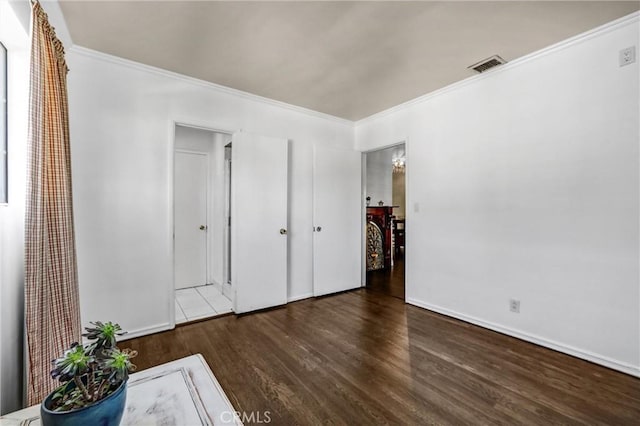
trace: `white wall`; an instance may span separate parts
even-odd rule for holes
[[[29,87],[29,38],[24,28],[16,17],[13,10],[6,1],[0,1],[0,39],[8,50],[8,166],[9,204],[0,206],[0,415],[21,408],[23,393],[23,384],[24,282],[24,222],[27,126]]]
[[[618,67],[618,50],[639,44],[638,14],[607,28],[469,80],[409,104],[356,123],[356,146],[368,150],[407,139],[407,224],[406,295],[409,302],[568,352],[640,376],[639,241],[639,63]],[[509,298],[521,299],[521,313],[509,313]]]
[[[386,206],[392,205],[392,149],[386,149],[369,152],[366,155],[366,195],[371,197],[371,206],[379,206],[379,201],[383,201]]]
[[[79,48],[71,48],[67,55],[69,66],[69,91],[75,214],[82,320],[114,320],[135,334],[166,328],[173,305],[168,289],[172,287],[171,229],[172,221],[172,153],[170,142],[174,121],[232,132],[240,130],[287,138],[291,141],[289,244],[289,298],[310,296],[312,292],[312,144],[330,144],[353,146],[353,123],[268,101],[127,62]]]
[[[224,145],[231,139],[230,135],[194,128],[182,126],[176,126],[175,141],[175,148],[207,153],[209,161],[208,227],[207,268],[207,284],[223,284],[223,261],[225,212],[224,196],[225,192],[224,183]]]

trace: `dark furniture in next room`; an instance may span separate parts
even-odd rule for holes
[[[405,243],[405,219],[394,219],[392,224],[394,239],[394,259],[404,255]]]
[[[388,270],[391,266],[392,257],[391,248],[392,234],[393,212],[393,206],[367,206],[367,223],[372,222],[378,227],[382,234],[382,252],[384,256],[383,268]],[[367,259],[372,255],[371,251],[375,250],[375,242],[367,241]]]

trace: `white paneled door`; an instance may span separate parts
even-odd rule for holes
[[[207,192],[208,168],[208,155],[204,153],[198,153],[175,150],[174,198],[175,202],[174,207],[175,220],[174,235],[175,265],[175,289],[204,285],[207,283]]]
[[[361,175],[362,153],[353,150],[317,145],[314,149],[313,194],[313,220],[314,226],[313,249],[313,283],[314,297],[346,290],[361,286],[362,209],[361,205],[362,179]]]
[[[240,313],[280,305],[287,303],[287,241],[288,143],[286,139],[269,137],[245,132],[239,132],[233,135],[232,150],[233,165],[231,193],[231,270],[233,286],[236,290],[235,303],[235,312]]]

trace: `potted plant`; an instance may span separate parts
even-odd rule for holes
[[[41,418],[44,426],[63,426],[97,424],[108,426],[118,426],[122,418],[126,399],[126,384],[129,372],[136,370],[130,359],[136,356],[138,352],[127,349],[121,351],[116,345],[116,337],[125,334],[118,324],[110,322],[92,322],[93,327],[86,327],[83,336],[91,341],[86,344],[73,343],[61,357],[52,361],[53,367],[50,376],[63,384],[46,397],[41,406]]]

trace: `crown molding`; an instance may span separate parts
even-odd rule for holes
[[[280,101],[210,82],[163,69],[105,53],[77,45],[73,45],[68,51],[75,54],[111,63],[140,71],[175,79],[190,84],[198,86],[224,94],[235,96],[252,101],[293,111],[313,117],[332,121],[353,128],[355,124],[353,121]]]
[[[584,42],[623,27],[634,24],[638,24],[640,17],[640,10],[590,30],[542,49],[513,60],[484,74],[475,75],[449,85],[372,115],[356,121],[355,128],[384,117],[407,109],[413,106],[427,101],[431,99],[444,94],[478,82],[522,65],[526,63]]]
[[[494,76],[526,63],[610,32],[622,27],[639,22],[640,12],[635,12],[628,15],[570,38],[509,62],[485,74],[475,75],[377,113],[359,120],[353,121],[258,95],[181,74],[112,55],[77,45],[73,45],[69,50],[70,52],[134,69],[175,79],[222,93],[261,103],[286,109],[314,117],[332,121],[352,128],[356,128],[367,123],[404,110],[433,98]]]

